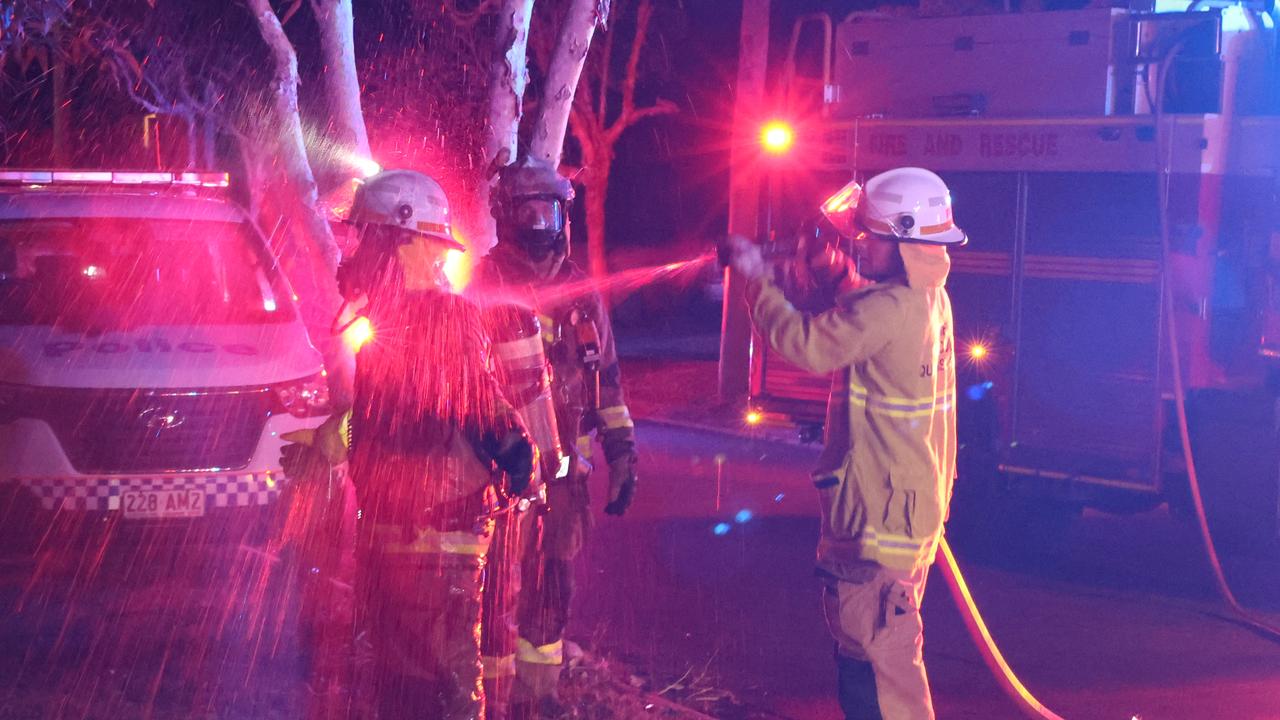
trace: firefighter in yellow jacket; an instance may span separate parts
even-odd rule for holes
[[[746,278],[753,323],[776,353],[815,375],[835,371],[828,407],[824,450],[812,478],[821,500],[822,520],[817,560],[827,624],[836,642],[839,701],[847,719],[917,720],[934,717],[922,652],[921,598],[947,513],[955,472],[956,447],[952,312],[945,284],[950,264],[947,247],[963,245],[967,237],[952,221],[950,193],[940,177],[920,168],[898,168],[871,178],[863,187],[852,182],[824,204],[824,213],[851,248],[852,261],[837,253],[825,255],[828,282],[836,289],[834,307],[813,316],[797,311],[778,289],[757,245],[742,237],[730,238],[731,266]]]

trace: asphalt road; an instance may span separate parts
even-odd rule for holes
[[[569,635],[598,654],[619,660],[671,697],[696,701],[732,696],[737,702],[704,705],[723,718],[836,719],[830,643],[820,617],[811,566],[817,512],[805,473],[815,449],[641,422],[642,491],[630,513],[622,519],[600,516],[579,568],[582,585]],[[300,718],[310,702],[297,627],[298,583],[270,557],[249,549],[231,548],[221,557],[200,558],[159,545],[112,560],[90,546],[62,547],[48,577],[37,583],[13,581],[31,568],[8,568],[0,585],[0,718]],[[996,552],[977,558],[957,540],[955,548],[989,624],[1009,661],[1043,702],[1066,718],[1280,719],[1280,646],[1222,618],[1195,535],[1186,524],[1154,512],[1126,518],[1090,514],[1068,530],[1056,553]],[[986,673],[940,580],[925,594],[926,653],[940,718],[1012,718],[1018,715]],[[1228,575],[1242,601],[1280,620],[1280,557],[1228,560]],[[594,505],[601,509],[604,477],[596,477]]]
[[[671,695],[708,698],[729,692],[755,716],[821,720],[840,717],[833,700],[832,646],[820,615],[811,561],[817,533],[816,508],[805,472],[817,450],[641,422],[639,428],[643,485],[633,510],[621,520],[600,515],[580,573],[583,586],[570,634],[599,651],[617,656],[648,677],[673,685]],[[957,539],[953,547],[991,630],[1009,662],[1039,699],[1065,718],[1280,719],[1280,646],[1224,618],[1194,529],[1160,511],[1125,517],[1089,513],[1069,527],[1053,553],[989,552],[975,559]],[[940,719],[1019,717],[991,679],[968,638],[945,585],[935,575],[925,599],[925,653]],[[1239,599],[1280,622],[1280,556],[1226,559],[1228,576]]]

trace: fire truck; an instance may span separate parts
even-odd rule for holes
[[[1141,11],[1109,7],[927,18],[856,12],[842,18],[814,14],[797,20],[774,97],[796,140],[787,155],[770,160],[761,216],[770,235],[789,233],[850,177],[864,178],[898,166],[922,166],[941,174],[952,190],[956,221],[971,237],[969,246],[953,251],[950,281],[958,352],[961,458],[956,501],[1016,498],[1026,506],[1074,512],[1088,506],[1118,513],[1187,505],[1187,475],[1174,407],[1181,392],[1205,504],[1215,533],[1249,542],[1275,542],[1280,525],[1280,403],[1280,217],[1277,213],[1280,124],[1276,111],[1276,22],[1268,7],[1198,2]],[[751,349],[750,400],[753,410],[786,415],[803,429],[821,425],[830,379],[807,375],[778,358],[756,335]],[[1176,358],[1183,383],[1172,382]]]

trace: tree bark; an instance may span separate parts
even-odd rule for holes
[[[609,0],[572,0],[564,19],[550,63],[538,119],[533,130],[530,155],[549,162],[558,167],[563,151],[564,141],[575,93],[596,27],[608,20]]]
[[[528,79],[527,48],[531,20],[535,0],[503,0],[499,10],[495,51],[490,70],[489,109],[485,143],[485,161],[487,166],[495,163],[500,166],[514,162],[518,153],[518,131],[523,109],[523,98]],[[494,220],[489,211],[490,177],[481,186],[475,227],[480,228],[480,236],[476,238],[476,244],[491,247],[497,241]]]
[[[296,54],[268,0],[247,0],[256,18],[262,36],[271,51],[274,63],[272,79],[272,99],[280,162],[296,196],[300,218],[328,270],[335,273],[340,259],[340,253],[327,223],[318,212],[318,190],[306,152],[305,143],[298,107],[298,75]]]
[[[319,27],[321,51],[325,70],[323,74],[334,137],[344,149],[363,159],[370,158],[370,145],[361,106],[360,88],[355,59],[353,14],[351,0],[312,0],[312,7]],[[349,159],[344,165],[352,165]]]
[[[53,165],[66,168],[72,164],[69,137],[70,130],[69,117],[71,104],[68,97],[67,69],[64,60],[55,57],[51,69],[53,93],[52,123],[53,127]]]
[[[751,156],[755,151],[756,127],[764,100],[769,40],[770,0],[743,0],[733,131],[734,140],[730,150],[729,232],[756,238],[758,229],[760,176],[752,167]],[[752,331],[745,300],[743,279],[727,268],[724,273],[724,286],[719,367],[719,393],[722,401],[729,402],[742,400],[749,391]]]

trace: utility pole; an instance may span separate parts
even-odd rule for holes
[[[761,176],[754,160],[758,153],[756,141],[761,112],[764,107],[769,40],[770,0],[743,0],[736,92],[733,121],[733,140],[730,153],[729,232],[753,238],[758,235],[759,205]],[[719,366],[719,396],[722,401],[729,402],[744,399],[749,389],[751,336],[752,332],[744,297],[744,280],[727,268],[725,274]]]
[[[65,168],[70,166],[68,115],[70,111],[70,101],[68,95],[66,66],[64,60],[55,52],[51,67],[53,100],[52,116],[53,122],[53,163],[55,167]],[[58,40],[55,36],[54,42],[56,48]]]

